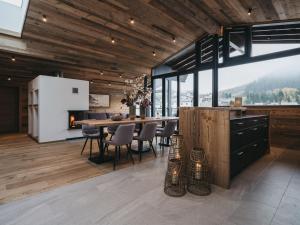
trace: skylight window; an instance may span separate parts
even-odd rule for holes
[[[19,37],[21,37],[25,19],[27,10],[28,8],[29,0],[0,0],[0,33],[2,33],[8,35]]]
[[[1,1],[11,4],[15,6],[20,7],[22,6],[22,1],[24,0],[0,0]]]

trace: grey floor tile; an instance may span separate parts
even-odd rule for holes
[[[273,225],[300,225],[300,203],[299,199],[287,196],[284,196],[280,205],[273,219]]]
[[[298,188],[300,180],[298,162],[300,158],[297,153],[276,149],[248,168],[233,180],[231,189],[227,190],[212,185],[212,194],[205,197],[196,196],[188,193],[180,198],[173,198],[164,194],[163,185],[166,166],[166,157],[159,157],[153,160],[74,184],[65,186],[51,191],[35,195],[25,199],[0,206],[0,225],[7,225],[94,225],[98,224],[113,225],[181,225],[185,224],[194,225],[261,225],[270,224],[272,218],[273,225],[299,224],[299,210]],[[277,212],[276,207],[280,203]],[[285,189],[285,196],[282,198]],[[281,157],[284,152],[285,157]]]
[[[269,225],[277,209],[257,202],[251,202],[243,201],[229,219],[229,221],[237,225]]]

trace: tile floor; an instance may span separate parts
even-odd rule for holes
[[[155,160],[143,163],[84,181],[43,193],[21,200],[5,204],[0,206],[0,225],[7,225],[77,225],[81,224],[122,225],[241,225],[300,225],[300,151],[273,148],[270,154],[265,156],[247,169],[233,180],[231,189],[227,190],[213,186],[211,195],[204,197],[188,194],[180,198],[173,198],[164,194],[163,189],[164,174],[166,167],[166,157],[159,157]]]

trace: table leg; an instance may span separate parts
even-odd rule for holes
[[[99,156],[89,158],[90,161],[96,164],[100,164],[105,162],[113,160],[112,159],[112,157],[110,157],[104,154],[104,149],[105,151],[104,146],[103,140],[104,132],[104,127],[99,127],[99,134],[100,132],[99,139]]]
[[[138,141],[138,148],[136,149],[132,149],[132,152],[136,154],[138,153],[139,154],[140,152],[144,153],[142,152],[147,152],[151,150],[149,149],[145,149],[143,148],[144,144],[143,146],[143,141]],[[143,128],[143,123],[140,124],[140,129],[138,133],[139,136],[141,132],[141,131]]]
[[[103,139],[104,133],[104,129],[103,127],[99,127],[100,136],[99,137],[100,141],[99,139],[100,144],[99,149],[99,154],[100,160],[103,160],[104,156],[104,146]]]

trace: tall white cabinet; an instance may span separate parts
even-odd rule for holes
[[[71,138],[82,137],[81,130],[72,130],[68,129],[68,110],[89,110],[89,82],[87,81],[41,75],[32,80],[28,85],[28,134],[38,141],[39,143],[62,140]]]

